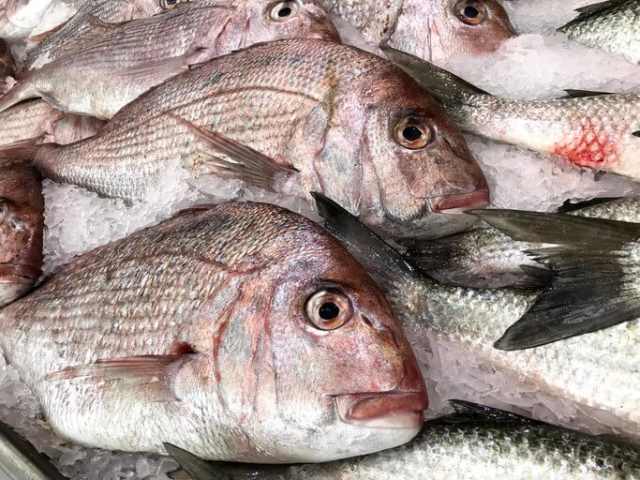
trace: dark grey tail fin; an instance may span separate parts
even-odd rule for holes
[[[490,95],[486,91],[482,90],[450,72],[438,67],[427,61],[420,58],[384,45],[382,49],[389,60],[413,78],[420,85],[446,105],[453,105],[461,103],[471,96],[483,95]]]
[[[540,296],[534,305],[521,319],[508,329],[495,346],[503,350],[518,350],[540,346],[560,340],[608,328],[624,322],[640,318],[640,290],[637,283],[640,272],[640,264],[636,258],[636,251],[640,246],[640,224],[598,219],[576,217],[562,214],[550,214],[502,210],[486,210],[471,212],[516,240],[542,244],[529,252],[539,261],[547,264],[555,271],[550,285]]]

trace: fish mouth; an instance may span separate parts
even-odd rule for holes
[[[488,188],[469,193],[443,196],[429,199],[431,211],[435,213],[452,214],[463,213],[467,210],[475,208],[482,208],[488,206],[490,202],[490,196]]]
[[[349,394],[334,396],[338,414],[343,422],[372,428],[397,429],[413,429],[420,428],[423,423],[423,412],[427,407],[427,396],[425,391],[414,392],[390,391],[389,392]]]

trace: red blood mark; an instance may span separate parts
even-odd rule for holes
[[[216,382],[219,383],[221,380],[221,375],[220,368],[218,360],[219,352],[223,337],[225,332],[228,325],[229,317],[227,314],[224,319],[220,323],[213,337],[213,348],[214,370],[214,374]]]
[[[552,153],[565,158],[575,165],[599,169],[603,167],[608,166],[618,160],[618,147],[615,140],[611,138],[608,134],[602,131],[602,127],[594,124],[591,120],[587,120],[581,127],[577,134],[564,139],[563,141],[555,145]]]

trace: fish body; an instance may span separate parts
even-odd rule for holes
[[[163,1],[145,0],[88,0],[77,7],[77,12],[63,25],[49,33],[34,47],[28,51],[22,67],[23,70],[36,69],[61,57],[70,55],[76,50],[82,49],[83,45],[106,33],[116,24],[140,18],[146,18],[171,8]]]
[[[147,90],[188,69],[190,65],[206,61],[252,44],[286,38],[316,38],[335,41],[337,35],[330,22],[319,8],[285,1],[272,4],[257,0],[239,1],[231,5],[214,0],[202,0],[179,5],[172,11],[118,25],[101,25],[105,32],[87,45],[40,68],[30,72],[0,100],[0,111],[28,98],[43,97],[63,111],[107,119]],[[285,17],[279,17],[280,12],[288,13]]]
[[[494,0],[387,0],[375,2],[330,0],[317,0],[321,5],[357,28],[368,41],[376,45],[383,44],[411,53],[440,65],[446,64],[453,56],[475,55],[494,51],[504,42],[515,34],[506,13],[500,4]]]
[[[638,356],[640,349],[640,322],[633,319],[634,310],[625,306],[633,297],[633,282],[638,277],[634,257],[624,261],[629,269],[622,273],[611,258],[603,259],[597,255],[601,245],[593,243],[591,252],[594,264],[583,250],[576,261],[587,266],[603,264],[605,272],[587,268],[584,276],[574,276],[579,267],[570,263],[575,256],[568,255],[569,267],[562,269],[556,295],[554,290],[475,289],[443,285],[426,276],[393,250],[336,207],[323,201],[319,209],[328,226],[372,274],[385,291],[427,377],[433,368],[438,389],[446,389],[448,384],[459,384],[462,378],[473,377],[469,370],[480,369],[484,378],[490,371],[491,392],[483,392],[475,385],[459,389],[469,402],[488,394],[495,401],[510,405],[523,400],[549,405],[560,402],[573,413],[570,421],[550,408],[547,419],[576,428],[594,428],[594,418],[601,433],[623,433],[637,440],[640,429],[640,372]],[[564,332],[563,341],[526,343],[560,331]],[[529,334],[515,338],[513,327],[524,321]],[[604,287],[626,278],[627,282],[620,291]],[[460,363],[461,373],[447,363],[448,359]],[[590,332],[567,339],[567,331],[576,334]],[[544,215],[553,222],[557,217]],[[554,309],[552,300],[559,302]],[[615,315],[630,314],[622,318]],[[609,323],[611,317],[618,321]]]
[[[426,403],[425,387],[411,350],[378,287],[339,243],[313,222],[285,210],[267,204],[233,203],[187,210],[172,219],[74,259],[31,294],[0,312],[0,348],[37,396],[54,431],[79,444],[115,450],[163,452],[162,441],[171,441],[206,458],[265,463],[317,462],[363,454],[403,444],[419,432]]]
[[[635,63],[640,62],[640,3],[636,0],[609,0],[577,9],[579,16],[559,29],[571,39],[588,46],[600,49],[623,56]]]
[[[45,146],[38,152],[35,164],[51,179],[77,184],[105,195],[133,199],[142,198],[160,175],[177,162],[195,175],[208,174],[239,179],[247,184],[307,196],[309,191],[324,191],[341,199],[370,224],[398,235],[431,233],[428,224],[437,222],[442,231],[467,226],[465,215],[433,215],[488,203],[486,181],[458,131],[450,126],[437,103],[391,63],[359,50],[331,42],[298,39],[260,45],[208,62],[162,84],[123,109],[92,139],[65,147]]]
[[[398,51],[386,50],[389,56],[443,102],[445,109],[455,123],[465,131],[498,141],[512,144],[547,154],[561,157],[573,165],[627,176],[634,179],[640,179],[640,163],[637,159],[640,152],[640,94],[612,94],[569,90],[567,98],[526,101],[495,97],[479,89],[450,73],[413,56]]]
[[[212,480],[216,478],[268,480],[382,480],[392,477],[401,480],[416,479],[416,472],[428,472],[429,477],[438,480],[458,479],[489,480],[501,477],[517,480],[541,478],[584,480],[630,480],[640,478],[640,453],[635,448],[592,437],[491,409],[473,406],[471,412],[462,411],[439,419],[427,421],[421,433],[411,442],[394,450],[358,458],[318,465],[306,465],[272,468],[256,465],[249,468],[237,465],[208,463],[174,447],[169,447],[171,453],[193,480]]]
[[[43,241],[44,215],[44,201],[42,195],[40,178],[37,172],[31,168],[14,164],[8,161],[0,161],[0,306],[6,305],[30,290],[41,274]]]
[[[4,480],[67,480],[66,477],[62,476],[56,468],[47,457],[37,451],[33,446],[20,436],[9,426],[0,421],[0,474]]]

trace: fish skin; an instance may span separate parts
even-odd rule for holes
[[[598,48],[622,56],[635,63],[640,62],[640,15],[640,3],[636,0],[614,0],[577,9],[585,11],[575,19],[558,29],[565,33],[570,39],[593,48]]]
[[[441,282],[476,288],[496,288],[513,286],[534,287],[537,279],[521,268],[522,265],[539,268],[547,268],[525,252],[540,249],[544,244],[528,242],[514,241],[507,235],[492,227],[488,227],[462,233],[439,240],[429,242],[421,241],[406,241],[407,255],[424,270]],[[640,223],[640,198],[624,198],[577,210],[568,214],[592,218],[598,218],[635,223]]]
[[[406,442],[419,432],[426,403],[425,387],[412,352],[380,290],[362,268],[335,239],[313,222],[286,210],[268,204],[231,203],[188,210],[167,221],[79,257],[47,279],[35,292],[0,311],[0,349],[41,401],[47,419],[58,434],[79,444],[117,450],[163,452],[162,441],[170,441],[205,458],[269,463],[331,460],[389,448]],[[348,299],[354,314],[343,326],[330,331],[314,328],[304,311],[309,298],[326,289]]]
[[[4,480],[69,480],[60,473],[47,457],[36,450],[32,445],[19,435],[9,426],[0,421],[0,474]]]
[[[89,0],[78,6],[77,12],[60,28],[50,33],[39,43],[28,52],[22,67],[23,71],[40,68],[46,64],[61,57],[70,55],[84,45],[105,33],[110,24],[114,24],[152,16],[167,10],[158,0]]]
[[[447,71],[399,51],[388,50],[384,52],[439,99],[452,119],[462,130],[497,141],[508,143],[539,152],[560,157],[575,166],[627,176],[633,179],[640,179],[640,163],[637,159],[640,153],[640,95],[633,94],[614,94],[598,92],[568,91],[568,97],[544,100],[517,100],[493,96],[477,88]]]
[[[267,3],[261,0],[239,0],[232,4],[213,0],[199,0],[179,5],[174,10],[145,19],[141,19],[114,26],[105,26],[105,33],[84,47],[75,49],[72,53],[27,74],[0,101],[0,112],[27,98],[42,97],[62,111],[108,119],[123,107],[151,88],[186,70],[191,66],[257,43],[288,38],[313,38],[335,41],[338,36],[326,15],[318,7],[300,5],[287,20],[271,19],[270,11],[287,2]]]
[[[451,200],[462,199],[457,207],[488,203],[488,193],[484,176],[459,132],[451,126],[436,102],[407,76],[383,59],[349,47],[330,42],[297,39],[256,46],[204,64],[166,82],[125,107],[91,140],[64,147],[46,146],[37,153],[35,164],[52,180],[76,184],[109,196],[137,199],[143,197],[159,176],[176,161],[196,174],[208,173],[226,175],[201,159],[202,139],[188,124],[211,130],[250,147],[273,159],[277,164],[298,169],[292,182],[302,187],[297,195],[306,196],[308,191],[319,190],[340,199],[369,224],[398,236],[407,235],[444,234],[465,228],[470,222],[466,215],[433,215],[452,205]],[[396,142],[392,127],[404,118],[416,118],[425,129],[436,132],[432,143],[419,150],[405,149]],[[287,190],[277,178],[273,189]],[[479,198],[465,199],[472,193]]]
[[[10,156],[12,148],[39,144],[45,142],[52,142],[63,145],[76,142],[95,135],[102,126],[103,122],[93,118],[66,114],[58,111],[42,100],[30,100],[21,103],[4,112],[0,112],[0,155],[4,157]]]
[[[41,189],[40,177],[34,169],[16,164],[9,161],[0,161],[0,306],[4,306],[29,291],[41,274],[43,254],[44,202]]]
[[[515,35],[507,14],[501,5],[495,0],[389,0],[374,2],[365,2],[357,0],[317,0],[319,4],[356,27],[368,41],[377,45],[385,44],[410,53],[444,66],[453,56],[478,55],[494,51],[504,42]],[[464,24],[453,11],[457,7],[463,9],[467,6],[474,6],[486,13],[486,20],[475,26]]]
[[[211,480],[218,478],[233,480],[384,480],[391,477],[401,480],[416,479],[416,472],[428,472],[429,479],[438,480],[462,479],[487,480],[503,477],[512,480],[529,480],[535,478],[545,478],[583,480],[631,480],[640,478],[640,454],[637,449],[602,439],[532,421],[498,411],[484,416],[461,413],[426,422],[422,431],[412,442],[392,450],[372,455],[323,464],[280,467],[273,469],[258,465],[247,468],[239,465],[206,463],[196,458],[190,458],[188,452],[178,452],[174,458],[186,462],[186,468],[199,468],[190,477],[188,473],[179,478],[197,480]]]
[[[537,401],[555,401],[574,408],[574,417],[570,421],[550,410],[544,420],[572,428],[597,418],[602,432],[622,434],[640,443],[640,371],[638,367],[638,353],[640,349],[640,321],[635,320],[602,330],[527,350],[507,351],[494,348],[494,343],[533,306],[542,290],[502,289],[476,289],[440,284],[417,269],[389,246],[381,247],[379,239],[372,243],[362,241],[339,223],[336,230],[334,215],[326,215],[321,208],[321,215],[328,219],[327,228],[339,238],[368,270],[383,289],[413,348],[423,371],[428,372],[435,352],[456,351],[448,354],[480,366],[491,372],[492,383],[503,386],[490,392],[493,400],[510,406],[514,391],[520,398],[524,392],[535,392]],[[477,402],[484,398],[482,393],[470,389],[461,393],[466,401]],[[446,377],[439,380],[444,384],[458,380]],[[529,412],[535,416],[539,411]]]

